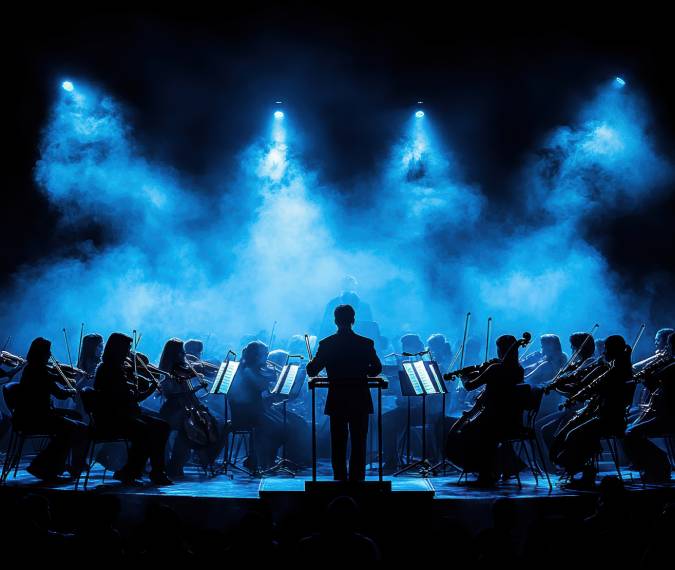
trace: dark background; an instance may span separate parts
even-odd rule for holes
[[[245,6],[212,13],[37,10],[6,17],[3,40],[9,59],[5,74],[7,145],[2,202],[4,232],[0,286],[7,285],[17,268],[47,257],[71,254],[83,238],[102,244],[112,237],[95,225],[65,228],[32,181],[32,168],[39,155],[38,143],[55,91],[63,79],[82,77],[104,88],[124,103],[145,156],[174,166],[202,192],[223,191],[213,166],[218,163],[221,173],[233,167],[237,152],[258,134],[276,98],[300,118],[306,145],[302,156],[310,165],[320,165],[324,182],[338,185],[358,205],[360,182],[374,175],[400,129],[402,118],[420,98],[433,113],[435,126],[454,153],[467,181],[478,184],[496,209],[515,207],[529,197],[520,193],[515,179],[527,154],[551,128],[572,120],[581,103],[603,81],[619,74],[648,100],[654,121],[652,136],[660,152],[672,161],[675,136],[674,85],[670,17],[654,11],[627,11],[616,4],[590,11],[588,6],[547,5],[545,10],[497,11],[484,4],[469,12],[445,3],[442,8],[413,3],[401,8],[339,4],[330,10],[297,3],[281,7],[247,2]],[[588,239],[602,251],[628,288],[638,291],[645,286],[645,275],[661,274],[658,293],[669,295],[674,279],[672,255],[675,195],[672,189],[660,199],[621,217],[599,218],[587,228]]]

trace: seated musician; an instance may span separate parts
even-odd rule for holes
[[[97,407],[94,414],[96,429],[105,434],[127,438],[131,441],[127,464],[121,469],[115,472],[114,478],[126,484],[134,485],[142,477],[148,458],[151,464],[150,480],[157,485],[168,485],[172,483],[165,473],[165,448],[170,429],[166,422],[142,411],[138,404],[154,392],[155,386],[149,386],[145,389],[140,389],[127,364],[132,344],[132,338],[121,333],[114,333],[109,336],[104,349],[101,363],[98,367],[95,376],[94,387],[98,394]]]
[[[675,345],[675,333],[671,333],[668,338],[668,345],[660,347],[660,358],[653,360],[635,375],[644,385],[650,395],[650,399],[637,419],[630,425],[622,442],[625,452],[635,468],[640,471],[642,480],[651,483],[662,483],[670,480],[671,468],[667,454],[647,438],[675,434]]]
[[[520,363],[524,366],[525,376],[525,382],[534,387],[542,387],[552,380],[558,372],[565,364],[568,358],[562,350],[560,339],[556,334],[545,334],[540,336],[541,351],[532,355],[527,361]],[[548,414],[557,411],[559,400],[553,397],[548,397],[543,400],[538,416],[543,417]]]
[[[78,387],[89,387],[93,386],[96,369],[100,363],[104,345],[104,339],[100,334],[92,333],[85,335],[82,339],[82,344],[80,354],[78,359],[77,368],[85,372],[86,376],[78,379]]]
[[[497,452],[500,439],[522,427],[522,408],[517,400],[517,386],[523,382],[524,372],[518,361],[518,340],[510,335],[502,335],[496,341],[498,360],[477,367],[473,370],[460,376],[466,390],[471,392],[483,386],[484,390],[477,400],[474,408],[458,420],[451,429],[446,442],[446,452],[448,459],[466,471],[478,473],[478,486],[493,486],[497,481],[500,469],[497,464]]]
[[[659,360],[668,353],[668,340],[670,335],[675,331],[671,328],[662,328],[656,332],[654,340],[654,353],[647,358],[633,364],[633,369],[634,373],[639,373],[644,367],[648,367],[654,360]],[[637,420],[648,405],[651,397],[651,392],[648,383],[641,382],[637,385],[629,420],[633,422]]]
[[[569,398],[568,402],[577,402],[588,401],[585,407],[580,410],[556,436],[559,441],[552,458],[557,465],[563,467],[572,484],[584,488],[594,486],[596,470],[592,463],[593,455],[600,450],[600,439],[605,436],[623,436],[626,426],[626,410],[632,398],[633,390],[631,360],[631,349],[620,335],[611,335],[605,339],[605,350],[603,358],[607,364],[598,375],[592,370],[582,381],[582,388]],[[578,481],[572,481],[573,476],[581,471],[583,477]]]
[[[51,396],[63,400],[75,397],[77,393],[72,387],[64,385],[62,378],[49,365],[51,354],[51,341],[38,337],[32,342],[26,358],[27,362],[21,377],[16,405],[13,411],[13,422],[16,429],[30,433],[48,433],[53,435],[47,447],[38,454],[28,467],[28,472],[38,478],[46,481],[57,480],[66,468],[66,460],[70,450],[72,454],[72,463],[67,469],[72,477],[77,477],[84,467],[86,451],[87,431],[86,425],[80,421],[81,416],[72,410],[57,409],[52,405]]]
[[[547,384],[545,388],[546,392],[541,405],[546,409],[554,408],[548,414],[540,414],[535,426],[543,444],[549,451],[549,459],[552,463],[549,467],[553,469],[553,462],[552,457],[555,453],[556,434],[571,420],[575,412],[573,408],[561,410],[557,409],[560,402],[559,394],[553,394],[553,390],[564,395],[568,395],[577,391],[581,386],[581,382],[586,378],[593,379],[589,374],[595,368],[597,373],[603,372],[604,361],[602,357],[595,358],[595,341],[589,333],[583,332],[575,332],[569,338],[571,352],[574,358],[569,362],[556,380],[555,387]]]
[[[173,337],[165,343],[160,359],[159,368],[170,374],[162,383],[162,394],[164,401],[160,409],[160,415],[176,433],[171,452],[167,470],[169,477],[175,478],[184,477],[184,467],[192,449],[200,450],[202,465],[210,465],[219,448],[220,435],[215,420],[206,406],[197,399],[196,393],[206,387],[204,379],[187,360],[183,341]]]
[[[334,479],[341,481],[364,481],[365,475],[367,439],[369,415],[373,413],[373,405],[367,378],[376,376],[382,371],[382,365],[376,353],[373,340],[358,335],[351,330],[355,322],[355,309],[349,305],[338,305],[334,312],[334,322],[338,329],[336,333],[320,341],[316,355],[307,365],[307,374],[311,377],[317,376],[325,367],[329,382],[328,394],[324,413],[330,417],[331,447],[331,457]],[[347,470],[347,444],[349,438],[351,442],[351,453]]]
[[[434,361],[436,361],[441,371],[448,371],[453,357],[452,349],[445,336],[440,333],[436,333],[429,336],[427,340],[427,347]]]
[[[255,429],[254,449],[249,449],[250,454],[243,464],[246,468],[254,472],[268,468],[273,464],[277,451],[283,442],[283,418],[280,412],[271,406],[271,401],[268,397],[270,384],[276,379],[276,373],[273,367],[267,363],[268,349],[266,344],[257,339],[248,343],[243,349],[240,365],[229,392],[232,425],[233,429]]]

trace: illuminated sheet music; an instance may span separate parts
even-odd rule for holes
[[[416,395],[419,395],[423,393],[423,389],[418,379],[412,362],[404,362],[403,367],[405,371],[412,386],[413,390]]]
[[[294,364],[292,365],[287,365],[285,368],[285,375],[286,379],[281,389],[281,394],[288,395],[291,391],[295,383],[295,381],[299,371],[299,365]]]
[[[438,393],[447,393],[447,389],[441,378],[441,374],[438,365],[435,361],[426,361],[425,364],[436,386]]]
[[[223,394],[228,394],[230,387],[238,369],[240,363],[235,361],[226,361],[221,364],[213,384],[213,388],[212,393]]]
[[[432,381],[427,370],[423,361],[417,361],[413,363],[414,367],[417,372],[423,387],[426,394],[434,394],[438,393],[435,386]]]

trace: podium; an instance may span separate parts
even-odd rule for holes
[[[370,488],[387,491],[391,491],[391,481],[383,481],[382,449],[382,389],[388,388],[388,381],[380,377],[368,378],[367,384],[370,389],[377,389],[377,413],[378,465],[378,481],[352,482],[328,481],[317,481],[317,440],[316,417],[316,390],[329,387],[330,383],[327,377],[313,377],[308,380],[308,388],[311,392],[312,420],[312,480],[305,482],[305,491],[328,491],[358,486],[362,488]],[[351,384],[361,386],[362,380],[357,381],[341,380],[339,386],[347,386]]]

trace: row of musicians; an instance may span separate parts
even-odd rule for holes
[[[125,465],[120,465],[119,446],[104,446],[97,457],[103,464],[115,470],[114,478],[132,485],[142,477],[148,459],[151,465],[150,479],[157,484],[170,484],[171,478],[182,477],[184,465],[194,450],[203,466],[212,465],[225,444],[226,427],[198,393],[209,387],[205,377],[213,367],[187,356],[185,348],[198,352],[199,346],[192,346],[177,339],[170,339],[164,346],[159,367],[153,367],[143,355],[132,353],[132,337],[114,332],[103,346],[103,337],[95,334],[84,336],[78,369],[55,365],[51,353],[51,341],[38,337],[32,342],[25,359],[3,375],[13,377],[20,372],[20,381],[12,384],[11,409],[15,428],[28,433],[49,433],[54,435],[49,444],[32,462],[27,470],[42,480],[57,480],[66,470],[72,478],[83,471],[88,434],[82,389],[93,388],[95,406],[90,406],[98,434],[130,440],[130,448]],[[254,469],[268,467],[274,460],[278,449],[285,441],[290,459],[301,465],[308,463],[308,425],[300,418],[289,412],[285,421],[277,403],[269,396],[269,385],[276,377],[276,371],[268,362],[268,349],[261,341],[252,341],[243,350],[238,374],[229,394],[232,427],[243,429],[255,428],[259,448],[250,457],[248,467]],[[161,405],[157,409],[149,397],[160,394]],[[70,405],[54,404],[59,401],[73,400]],[[70,454],[70,465],[65,464]]]

